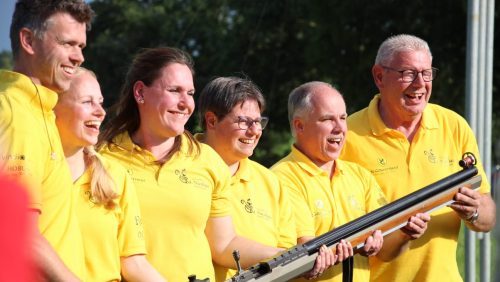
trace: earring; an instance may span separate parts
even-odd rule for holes
[[[138,103],[143,104],[144,104],[144,100],[143,97],[139,97],[137,100]]]

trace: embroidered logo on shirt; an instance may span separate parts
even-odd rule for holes
[[[315,201],[315,204],[316,208],[321,209],[325,208],[324,207],[324,204],[322,200],[320,199],[319,199]]]
[[[127,172],[130,176],[134,182],[144,182],[146,181],[145,178],[139,178],[135,176],[134,175],[133,170],[131,169],[126,169]]]
[[[254,213],[254,209],[252,203],[251,204],[251,199],[247,199],[247,200],[242,199],[240,202],[244,205],[245,211],[249,213]]]
[[[364,211],[363,206],[362,208],[356,197],[352,195],[349,195],[348,198],[348,200],[350,204],[352,209],[358,210],[360,211]]]
[[[9,154],[7,155],[2,155],[1,158],[2,161],[11,160],[25,160],[25,155],[21,154],[17,154],[11,155],[13,154]]]
[[[88,191],[88,190],[84,192],[85,196],[87,197],[90,203],[91,208],[92,207],[96,205],[97,203],[94,197],[92,196],[91,191]]]
[[[4,171],[8,176],[17,177],[25,175],[32,175],[28,170],[28,166],[26,166],[26,158],[24,154],[8,154],[6,155],[0,155],[0,171]]]
[[[429,162],[433,164],[448,166],[452,166],[454,164],[454,160],[452,160],[445,156],[436,156],[432,149],[428,149],[430,150],[424,150],[424,155],[426,155]]]
[[[175,173],[179,178],[179,180],[183,183],[188,184],[192,183],[191,182],[188,178],[185,173],[186,169],[182,169],[182,170],[177,169],[176,168]]]
[[[376,161],[377,167],[373,169],[370,168],[370,172],[375,175],[388,173],[398,169],[398,166],[396,165],[387,166],[388,164],[387,160],[383,157],[377,157]]]

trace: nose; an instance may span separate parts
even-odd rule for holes
[[[331,132],[333,133],[346,132],[347,130],[347,123],[345,119],[343,118],[337,118],[333,120],[332,121],[332,128]]]
[[[75,46],[73,51],[70,56],[70,59],[74,64],[79,66],[80,65],[84,62],[84,58],[82,50],[79,46]]]
[[[96,108],[94,112],[94,115],[102,119],[104,119],[104,118],[106,114],[106,112],[101,104],[97,104]]]
[[[418,72],[420,73],[417,73],[417,75],[415,79],[412,83],[413,84],[419,86],[419,87],[425,85],[425,81],[424,81],[422,72]]]
[[[262,127],[255,122],[252,122],[251,125],[248,126],[247,131],[249,133],[253,135],[260,135],[262,132]]]
[[[181,96],[180,94],[179,101],[179,106],[184,107],[190,107],[190,105],[193,105],[194,108],[194,100],[192,95],[188,94],[188,92],[183,92]]]

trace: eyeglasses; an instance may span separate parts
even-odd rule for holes
[[[254,125],[260,130],[263,130],[266,126],[269,120],[268,117],[263,117],[255,119],[249,118],[251,117],[242,116],[238,116],[236,121],[235,121],[238,125],[239,128],[243,130],[247,130]]]
[[[382,66],[382,68],[393,71],[398,72],[401,74],[401,78],[403,82],[410,83],[414,81],[415,81],[418,76],[419,72],[420,73],[422,74],[422,78],[425,82],[429,82],[433,80],[436,77],[438,69],[433,67],[430,69],[420,71],[412,70],[398,70],[390,67],[384,66]]]

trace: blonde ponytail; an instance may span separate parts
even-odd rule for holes
[[[112,178],[107,171],[102,161],[98,156],[93,146],[89,146],[84,148],[84,152],[86,155],[89,162],[92,177],[91,178],[91,182],[90,189],[92,198],[94,203],[98,205],[103,205],[105,208],[110,210],[115,208],[117,204],[113,201],[118,198],[119,195],[114,188],[116,185]]]

